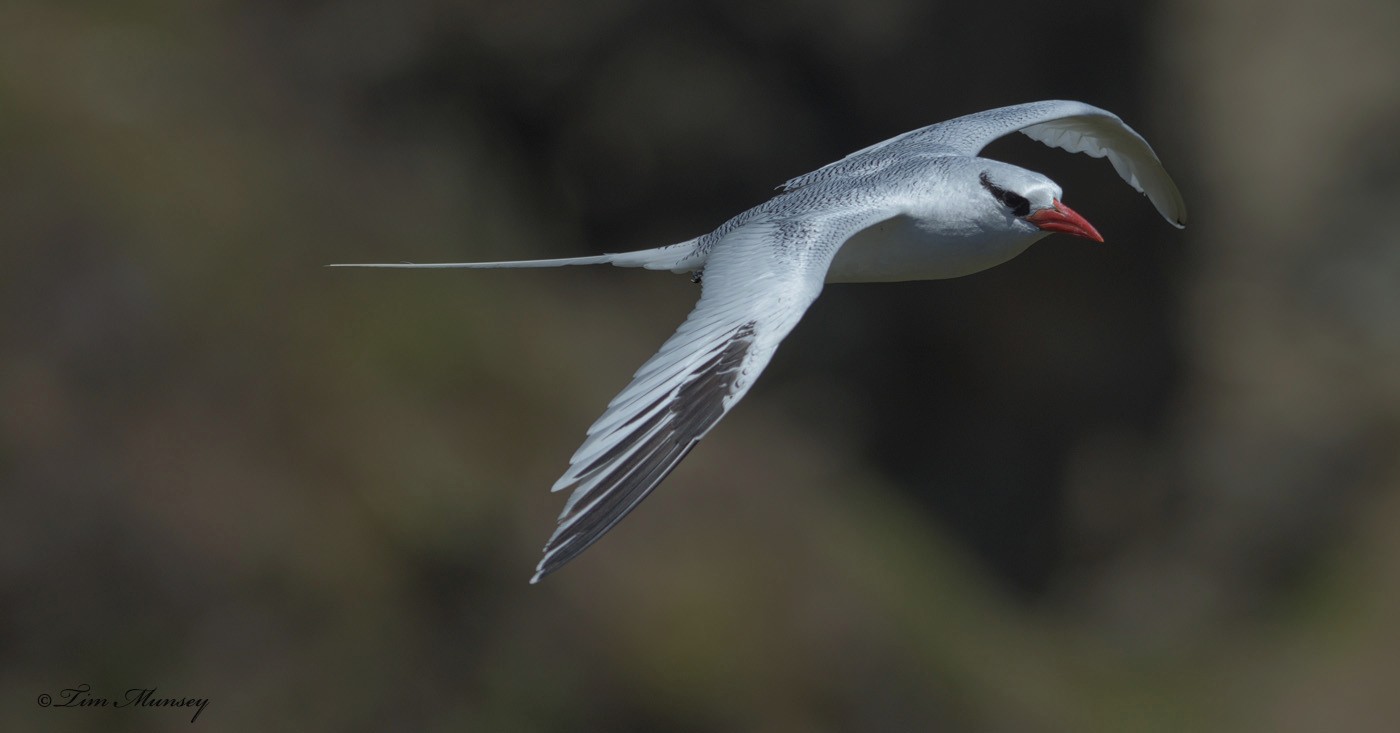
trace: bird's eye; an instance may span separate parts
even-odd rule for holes
[[[1024,217],[1030,214],[1030,205],[1028,199],[1010,191],[1003,191],[1001,199],[1006,206],[1011,209],[1013,214],[1018,217]]]
[[[1020,195],[1002,188],[992,183],[986,173],[982,173],[979,177],[982,184],[997,200],[1010,209],[1015,216],[1020,217],[1027,216],[1030,212],[1030,205],[1028,200]]]

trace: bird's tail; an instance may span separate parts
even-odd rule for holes
[[[405,268],[422,269],[482,269],[545,268],[567,266],[609,264],[620,267],[640,267],[653,270],[668,270],[678,273],[695,271],[703,267],[705,256],[697,251],[697,240],[690,240],[682,243],[650,249],[621,253],[571,258],[491,262],[457,263],[370,263],[332,264],[327,267]]]

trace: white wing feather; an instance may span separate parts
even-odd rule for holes
[[[712,248],[704,270],[702,297],[684,323],[639,370],[593,425],[553,490],[573,489],[531,582],[536,582],[578,555],[620,521],[658,485],[708,431],[745,395],[776,350],[821,291],[828,264],[842,243],[858,230],[892,213],[870,207],[853,216],[847,211],[801,221],[801,227],[787,227],[783,221],[756,221],[734,230]],[[793,247],[800,247],[809,257],[792,256]]]
[[[1184,227],[1187,219],[1185,203],[1178,189],[1147,142],[1115,116],[1105,112],[1101,115],[1084,115],[1062,118],[1021,128],[1020,132],[1049,146],[1097,157],[1107,157],[1120,177],[1139,192],[1145,194],[1164,218],[1178,228]]]

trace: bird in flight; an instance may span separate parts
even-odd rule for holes
[[[1181,194],[1146,141],[1115,114],[1074,101],[1042,101],[979,112],[903,133],[784,183],[775,197],[730,219],[710,233],[676,244],[638,251],[577,258],[477,263],[397,263],[336,266],[404,268],[530,268],[602,264],[689,273],[702,284],[699,302],[678,329],[638,371],[592,426],[552,491],[572,490],[531,580],[533,584],[579,555],[634,509],[745,394],[827,282],[882,282],[952,278],[974,273],[1008,261],[1048,234],[1060,232],[1103,242],[1093,225],[1063,203],[1061,186],[1039,173],[977,155],[989,142],[1016,131],[1050,146],[1108,159],[1122,179],[1147,197],[1167,222],[1183,228],[1187,215]]]

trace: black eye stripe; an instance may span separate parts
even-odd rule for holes
[[[987,174],[984,172],[979,175],[979,179],[983,187],[987,188],[992,194],[998,198],[1000,198],[1004,190],[992,183]]]
[[[1027,199],[1015,193],[1006,192],[1003,201],[1012,211],[1015,216],[1020,217],[1027,216],[1030,212],[1030,205]]]
[[[1024,197],[993,184],[985,172],[979,175],[980,182],[995,198],[1010,209],[1015,216],[1020,217],[1028,216],[1030,209],[1029,201]]]

